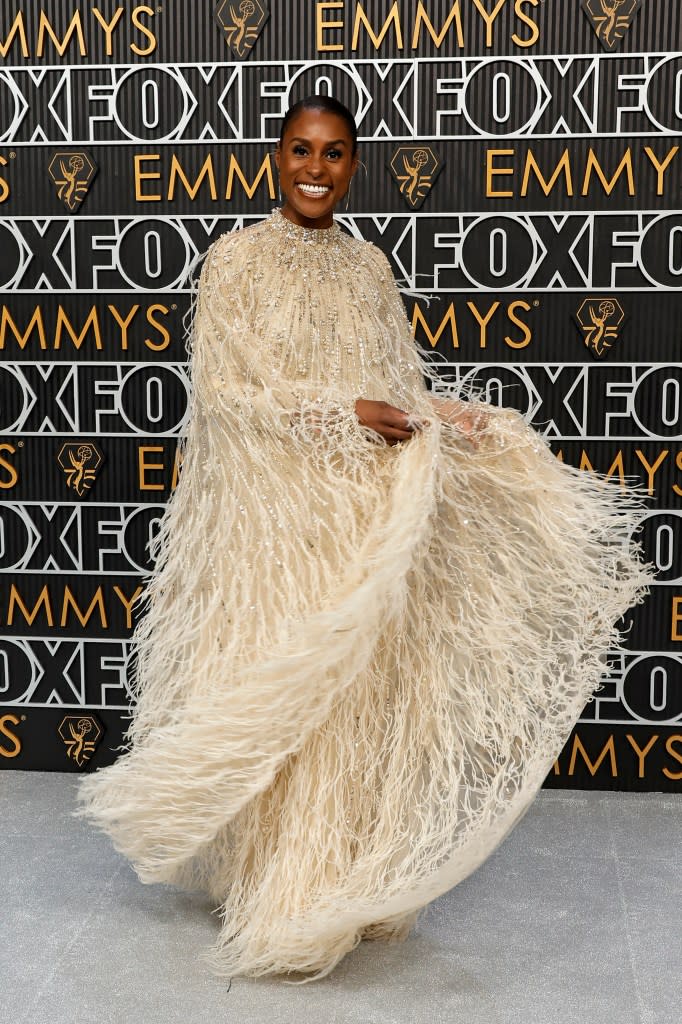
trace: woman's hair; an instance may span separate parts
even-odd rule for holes
[[[345,121],[352,140],[352,154],[356,154],[357,146],[357,126],[350,110],[342,103],[332,96],[313,94],[293,104],[287,111],[283,119],[278,143],[281,145],[283,137],[290,122],[303,110],[320,110],[337,116]]]

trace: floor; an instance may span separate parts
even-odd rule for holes
[[[105,838],[71,815],[76,777],[62,774],[4,771],[0,775],[0,865],[0,990],[4,1019],[15,1024],[227,1024],[399,1024],[419,1024],[677,1024],[682,1018],[682,795],[633,794],[543,790],[518,826],[481,868],[430,907],[426,917],[403,945],[360,944],[327,978],[297,987],[274,979],[214,979],[196,955],[211,942],[218,926],[202,899],[159,886],[143,886]]]

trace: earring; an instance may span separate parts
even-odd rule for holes
[[[353,179],[354,175],[350,180],[350,181],[346,196],[345,210],[348,210]],[[358,160],[358,165],[361,166],[366,177],[368,173],[366,166],[362,160]]]
[[[353,177],[351,177],[346,195],[345,211],[348,211],[350,199]]]

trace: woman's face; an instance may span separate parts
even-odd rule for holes
[[[281,143],[276,150],[275,158],[280,176],[280,189],[285,200],[282,210],[283,215],[293,222],[303,227],[324,228],[331,227],[333,220],[333,210],[347,191],[358,164],[358,157],[352,153],[353,142],[345,120],[337,115],[322,110],[304,109],[288,124]]]

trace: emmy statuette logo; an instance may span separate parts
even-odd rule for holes
[[[643,0],[582,0],[582,6],[589,19],[598,38],[606,50],[611,51],[616,49],[628,30]]]
[[[395,181],[398,185],[407,205],[416,210],[423,204],[444,164],[429,145],[414,145],[412,146],[400,146],[395,152],[388,166]]]
[[[92,182],[97,172],[97,166],[89,154],[83,151],[76,152],[59,152],[54,154],[48,167],[48,174],[57,188],[57,195],[69,212],[76,212],[85,198]]]
[[[64,472],[68,487],[81,497],[92,487],[103,460],[103,455],[93,442],[67,442],[62,447],[57,457],[60,466]]]
[[[576,319],[584,338],[585,345],[594,357],[600,359],[604,358],[621,334],[625,318],[624,312],[619,302],[614,298],[590,298],[584,300],[576,314]]]
[[[260,34],[269,14],[269,10],[266,4],[260,0],[220,0],[215,9],[215,18],[225,37],[227,43],[235,56],[241,59],[248,55]]]
[[[103,728],[97,718],[93,714],[66,715],[58,728],[58,733],[65,745],[67,757],[79,767],[83,767],[95,751],[97,745],[103,734]]]

